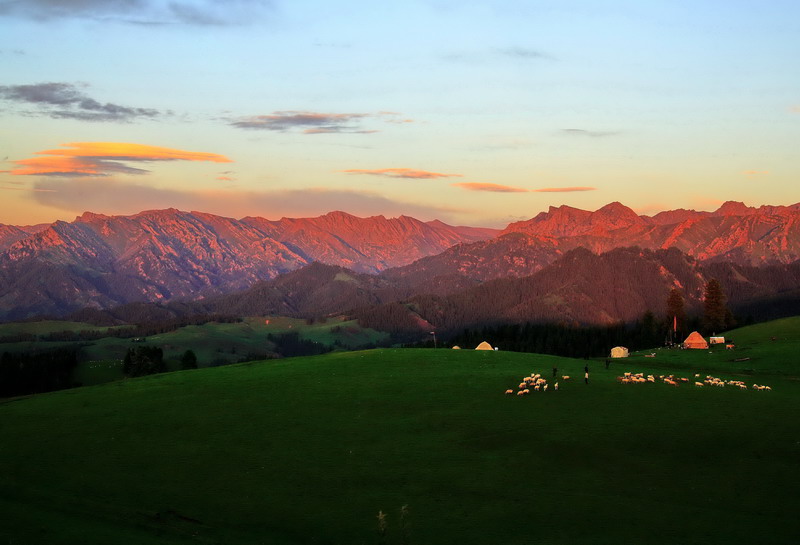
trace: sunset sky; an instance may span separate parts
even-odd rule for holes
[[[800,200],[800,6],[796,0],[640,1],[502,1],[438,0],[401,2],[282,0],[0,0],[0,224],[25,225],[72,218],[86,210],[116,215],[169,207],[231,216],[302,217],[340,209],[358,215],[411,216],[455,224],[499,227],[561,204],[592,210],[616,200],[646,214],[674,208],[714,209],[728,199],[752,205],[796,203]]]

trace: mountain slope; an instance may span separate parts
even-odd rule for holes
[[[25,236],[25,230],[5,226],[0,232],[7,247],[0,255],[0,318],[12,319],[37,314],[59,314],[90,305],[101,308],[137,301],[166,301],[181,298],[196,298],[243,289],[259,281],[272,278],[316,261],[349,267],[357,271],[374,273],[391,266],[406,264],[424,256],[440,252],[459,242],[470,242],[492,236],[495,230],[455,227],[439,222],[425,223],[405,216],[389,219],[382,217],[360,218],[341,212],[333,212],[317,218],[283,219],[274,222],[259,218],[232,219],[205,213],[168,209],[142,212],[131,216],[107,216],[87,212],[70,223],[59,221],[39,232]]]

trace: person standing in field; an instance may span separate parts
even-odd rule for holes
[[[588,384],[589,382],[589,371],[588,364],[587,364],[584,369],[585,375],[585,384]]]

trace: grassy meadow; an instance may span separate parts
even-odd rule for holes
[[[223,323],[211,322],[201,325],[190,325],[162,334],[145,337],[141,343],[133,344],[131,339],[110,336],[90,341],[50,341],[36,340],[0,343],[0,352],[24,352],[68,346],[79,346],[79,363],[74,380],[81,385],[92,385],[122,379],[122,361],[128,348],[139,345],[161,347],[164,351],[164,358],[169,369],[178,370],[181,355],[189,348],[195,352],[200,367],[225,365],[271,353],[275,346],[267,338],[268,334],[278,335],[297,332],[301,339],[319,343],[330,348],[351,349],[384,342],[389,338],[388,334],[362,327],[354,320],[346,320],[339,317],[309,324],[305,320],[285,317],[250,317],[236,323]],[[100,327],[78,322],[56,321],[42,321],[0,324],[0,338],[22,334],[41,336],[62,332],[105,331],[112,328]]]
[[[530,354],[421,349],[386,349],[257,362],[165,374],[11,400],[0,403],[0,543],[321,544],[452,544],[789,543],[797,539],[800,502],[800,385],[797,367],[800,320],[754,326],[733,332],[738,352],[751,354],[746,373],[734,365],[724,373],[724,351],[657,351],[656,357],[615,360],[607,371],[601,361],[589,361],[590,385],[582,382],[585,361]],[[684,376],[719,368],[713,376],[772,386],[772,392],[665,384],[619,384],[615,378],[624,371]],[[559,381],[560,390],[519,397],[502,393],[535,371],[550,379],[552,366],[573,379]],[[376,514],[387,513],[387,535],[379,535]],[[400,529],[399,509],[408,505],[407,528]]]

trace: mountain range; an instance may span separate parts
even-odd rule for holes
[[[564,320],[590,324],[629,319],[647,309],[659,309],[670,286],[682,288],[691,304],[699,302],[702,280],[712,275],[726,277],[732,301],[752,301],[789,294],[798,285],[795,264],[800,256],[800,205],[752,207],[729,201],[713,212],[673,210],[646,217],[617,202],[591,212],[566,206],[554,207],[526,221],[513,223],[503,230],[451,226],[438,221],[422,222],[413,218],[358,217],[337,211],[315,218],[269,220],[253,217],[237,220],[204,213],[166,209],[119,217],[86,213],[72,221],[25,227],[0,225],[0,319],[18,319],[40,314],[63,315],[85,308],[104,309],[140,302],[173,303],[171,312],[208,310],[250,314],[275,313],[308,317],[352,310],[366,320],[386,321],[389,315],[411,327],[460,327],[465,321],[454,316],[476,316],[476,323],[501,320]]]

